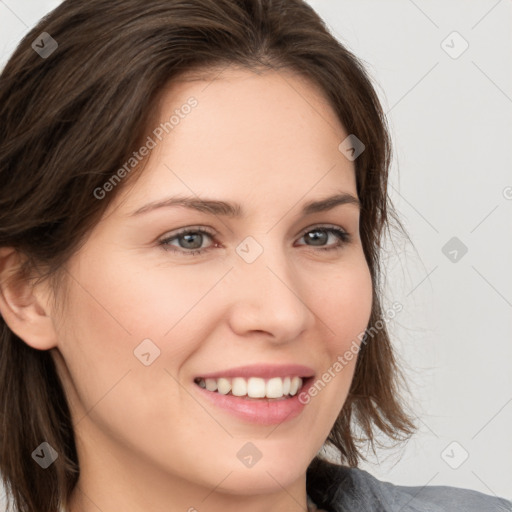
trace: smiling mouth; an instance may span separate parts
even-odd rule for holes
[[[288,376],[283,378],[279,377],[275,377],[268,379],[258,377],[208,378],[205,379],[200,377],[194,379],[194,383],[200,387],[208,391],[224,395],[256,400],[284,400],[294,397],[313,377]]]

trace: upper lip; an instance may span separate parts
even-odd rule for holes
[[[196,378],[205,378],[217,379],[223,377],[227,377],[231,378],[238,377],[248,378],[253,377],[268,378],[279,377],[296,376],[304,378],[312,377],[315,373],[313,369],[307,366],[296,364],[270,365],[264,364],[257,364],[232,368],[211,373],[198,375]]]

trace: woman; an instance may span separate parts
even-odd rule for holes
[[[413,419],[400,397],[400,377],[385,325],[401,304],[384,311],[379,286],[379,246],[393,212],[386,191],[391,146],[381,106],[362,65],[327,32],[314,10],[301,1],[239,0],[66,0],[26,36],[5,67],[0,81],[0,308],[2,324],[0,367],[2,419],[0,469],[17,511],[171,511],[414,510],[512,510],[511,502],[468,490],[435,487],[422,489],[382,483],[357,467],[366,446],[373,447],[378,431],[399,442],[414,433]],[[339,464],[326,461],[322,447],[336,448]]]

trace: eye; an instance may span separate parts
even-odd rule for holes
[[[190,256],[202,254],[219,245],[217,243],[212,246],[202,247],[206,237],[213,240],[214,233],[203,228],[190,227],[182,230],[172,235],[159,240],[158,244],[165,250],[182,255]],[[313,245],[305,244],[298,245],[307,245],[321,251],[326,251],[339,250],[352,240],[350,234],[339,227],[331,226],[316,226],[305,231],[299,240],[303,238]],[[335,237],[335,243],[324,246],[329,240],[330,235]],[[178,242],[177,246],[174,242]]]
[[[338,227],[332,226],[316,226],[316,227],[308,229],[301,238],[313,243],[312,247],[316,247],[319,250],[323,251],[338,250],[344,247],[344,245],[350,242],[351,238],[349,233]],[[329,235],[333,235],[337,241],[333,244],[325,246],[319,247],[328,241]]]
[[[159,241],[159,243],[165,250],[189,256],[203,253],[210,249],[201,247],[205,237],[213,239],[214,234],[202,228],[187,228]],[[179,242],[179,249],[175,249],[176,245],[170,244],[175,240]]]

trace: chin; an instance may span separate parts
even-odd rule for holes
[[[283,463],[282,465],[256,466],[246,469],[238,469],[229,475],[216,490],[234,495],[259,495],[270,494],[281,491],[283,487],[288,487],[305,473],[305,469]],[[219,485],[217,481],[215,485]]]

